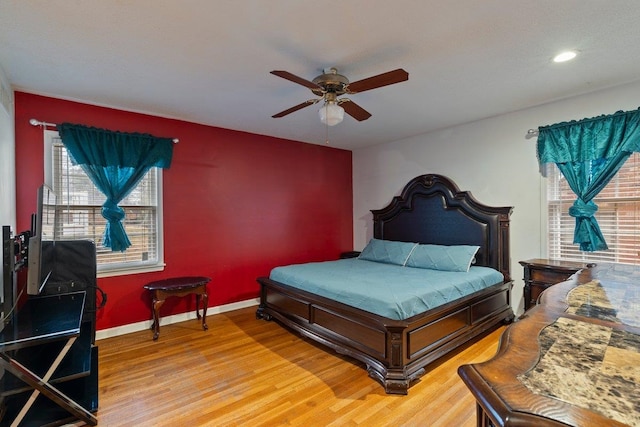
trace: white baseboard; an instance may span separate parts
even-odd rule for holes
[[[139,322],[120,326],[96,331],[96,340],[98,340],[121,335],[144,330],[149,330],[152,324],[151,320]],[[259,305],[259,298],[248,300],[227,304],[221,306],[207,307],[207,316]],[[196,319],[196,315],[195,311],[188,312],[162,317],[161,318],[161,325],[166,325]]]

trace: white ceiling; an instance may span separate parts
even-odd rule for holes
[[[324,145],[327,130],[317,116],[318,103],[277,120],[270,116],[314,97],[309,89],[268,73],[272,70],[285,70],[310,81],[327,67],[335,67],[352,82],[401,67],[409,73],[409,81],[350,96],[373,117],[360,123],[349,117],[328,131],[331,146],[351,149],[396,140],[640,79],[640,0],[170,0],[0,0],[0,64],[14,89],[227,128]],[[581,53],[572,63],[554,64],[550,58],[563,49],[577,49]]]

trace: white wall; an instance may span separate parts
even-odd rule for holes
[[[10,225],[15,231],[16,219],[15,208],[16,204],[15,181],[15,160],[14,127],[14,113],[13,92],[9,83],[1,67],[0,68],[0,226],[5,225]],[[4,277],[0,276],[0,318],[3,319],[8,308],[4,306]],[[2,331],[4,326],[4,322],[0,322],[0,331]],[[0,381],[4,373],[0,368]]]
[[[0,95],[4,100],[0,105],[0,225],[10,225],[14,228],[16,223],[15,212],[16,199],[15,188],[15,155],[14,132],[14,113],[13,92],[9,83],[1,67],[0,68]],[[3,106],[6,102],[8,109]]]
[[[542,210],[544,201],[541,190],[544,183],[540,175],[536,155],[536,138],[527,138],[527,129],[560,122],[613,113],[619,110],[632,110],[640,107],[640,82],[592,93],[486,119],[398,141],[360,149],[353,151],[354,235],[354,249],[361,250],[372,236],[372,216],[369,210],[385,207],[410,179],[426,173],[442,174],[456,182],[460,189],[470,191],[479,202],[495,206],[514,206],[511,221],[511,270],[514,281],[513,308],[518,315],[523,310],[522,291],[522,268],[517,261],[546,256],[546,242],[542,231],[546,226]]]

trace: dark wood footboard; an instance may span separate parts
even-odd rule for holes
[[[405,320],[395,320],[386,318],[348,306],[326,298],[293,288],[284,284],[263,277],[258,279],[261,286],[260,304],[255,316],[268,320],[274,319],[280,323],[340,353],[361,361],[366,365],[369,375],[381,383],[389,394],[407,394],[409,387],[424,373],[427,365],[478,335],[502,323],[514,319],[510,304],[511,282],[496,285],[441,307]]]

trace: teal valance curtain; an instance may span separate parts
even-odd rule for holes
[[[537,151],[540,164],[552,162],[556,164],[566,179],[573,192],[577,195],[577,199],[569,210],[569,215],[576,218],[574,241],[584,251],[596,251],[608,249],[600,228],[594,216],[598,206],[592,200],[607,184],[633,152],[640,151],[640,109],[626,112],[620,111],[613,114],[575,121],[565,122],[539,128]]]
[[[151,167],[169,168],[173,152],[173,139],[155,137],[148,134],[119,132],[67,123],[57,124],[58,131],[64,145],[71,157],[73,164],[80,165],[99,190],[107,197],[102,207],[102,215],[107,221],[103,239],[103,246],[108,247],[113,251],[125,251],[131,244],[122,224],[125,214],[124,210],[118,205],[135,187]]]

